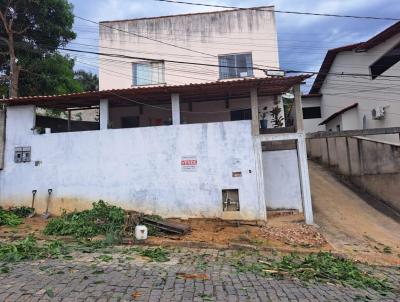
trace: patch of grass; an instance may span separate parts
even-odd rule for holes
[[[151,261],[156,262],[166,262],[170,260],[168,256],[169,254],[166,250],[160,247],[157,247],[157,248],[150,249],[152,248],[141,250],[137,250],[138,253],[142,256],[150,258]]]
[[[23,222],[21,218],[14,213],[9,211],[3,210],[5,209],[0,209],[0,225],[12,226],[13,227],[20,225]]]
[[[371,288],[378,291],[387,291],[392,289],[389,285],[386,279],[381,279],[359,269],[353,261],[336,257],[330,253],[322,252],[315,254],[311,254],[304,258],[294,254],[282,257],[280,260],[268,262],[264,261],[248,264],[239,261],[233,264],[239,272],[243,272],[250,271],[259,274],[282,278],[286,276],[294,277],[306,282],[312,281],[323,282],[328,282],[345,285],[349,285],[358,288]]]
[[[93,237],[97,235],[106,235],[106,241],[114,243],[118,242],[122,237],[122,233],[123,229],[125,212],[122,208],[110,205],[105,202],[100,200],[99,202],[93,203],[93,207],[92,209],[80,212],[76,212],[68,214],[64,212],[61,217],[51,219],[43,232],[47,235],[72,236],[78,238],[86,238]]]
[[[69,251],[63,242],[57,240],[46,243],[40,246],[32,235],[28,235],[25,239],[18,241],[14,243],[2,244],[0,246],[0,262],[15,262],[27,260],[33,260],[49,258],[58,258],[64,255],[68,255]]]

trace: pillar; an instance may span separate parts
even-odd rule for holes
[[[108,129],[109,119],[109,103],[108,99],[101,99],[100,102],[100,130],[104,130]]]
[[[305,135],[303,134],[297,139],[297,147],[298,157],[300,176],[301,190],[302,192],[303,208],[305,219],[306,224],[313,224],[313,214],[311,194],[309,174],[307,156],[306,144]]]
[[[258,97],[258,93],[257,88],[251,88],[250,95],[251,104],[252,122],[252,135],[255,136],[259,135],[260,133],[260,129],[259,112]]]
[[[303,117],[302,104],[301,97],[301,93],[300,84],[299,84],[294,87],[294,92],[295,100],[294,98],[295,117],[295,121],[296,131],[299,132],[305,131],[304,130]]]
[[[173,125],[179,125],[180,123],[180,99],[179,94],[174,93],[174,94],[171,95],[172,111],[172,121]]]

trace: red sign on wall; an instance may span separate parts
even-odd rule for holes
[[[197,169],[198,162],[196,156],[183,156],[181,160],[181,167],[182,171],[187,172],[195,172]]]

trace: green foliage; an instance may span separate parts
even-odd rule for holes
[[[12,23],[11,31],[13,32],[14,49],[18,64],[22,71],[19,83],[24,86],[25,93],[29,92],[28,83],[31,89],[35,90],[35,81],[38,81],[40,76],[35,74],[31,64],[37,60],[40,65],[40,60],[44,58],[48,55],[55,52],[58,47],[67,45],[67,43],[76,38],[76,34],[71,30],[74,22],[73,7],[67,0],[22,0],[18,1],[0,1],[1,5],[1,13],[4,13],[4,19],[8,26]],[[0,42],[0,73],[9,74],[9,49],[7,41]],[[0,21],[0,37],[8,37],[4,23]],[[47,76],[59,76],[54,74],[48,73]],[[0,90],[4,91],[4,86]],[[59,68],[55,65],[54,68]]]
[[[18,207],[10,209],[10,212],[14,213],[16,215],[21,218],[23,218],[27,217],[33,213],[34,213],[34,208],[22,206],[23,207]]]
[[[103,201],[100,200],[99,202],[93,203],[93,209],[80,212],[76,212],[68,214],[64,213],[61,217],[50,220],[43,233],[47,235],[73,236],[77,238],[82,238],[93,237],[97,235],[107,235],[106,240],[115,242],[122,238],[122,234],[125,214],[124,210],[118,207],[109,205]]]
[[[160,247],[157,247],[157,248],[150,249],[152,248],[146,249],[139,249],[135,250],[139,253],[139,255],[150,258],[151,261],[156,262],[167,262],[171,259],[168,258],[169,253],[164,249]]]
[[[49,258],[57,258],[63,255],[67,255],[69,253],[68,249],[64,245],[64,243],[60,241],[52,241],[39,246],[37,242],[33,236],[29,235],[24,239],[15,243],[3,244],[0,245],[0,261],[5,262],[16,262],[21,261],[42,259]]]
[[[16,226],[22,224],[22,219],[14,213],[9,211],[6,211],[2,209],[0,209],[0,225],[12,226]]]
[[[303,281],[331,282],[345,285],[349,285],[358,288],[371,288],[380,291],[386,291],[391,289],[386,280],[375,277],[369,273],[363,271],[355,265],[353,261],[336,257],[330,253],[322,252],[315,254],[311,254],[303,258],[295,254],[284,256],[280,261],[264,262],[264,261],[256,263],[247,264],[240,261],[234,264],[238,271],[243,272],[250,271],[254,273],[265,275],[272,275],[281,278],[288,275],[299,279]]]
[[[101,255],[97,258],[100,260],[104,262],[109,262],[114,259],[113,258],[113,257],[109,255]]]
[[[22,64],[26,67],[22,70],[19,91],[19,96],[40,95],[53,95],[70,93],[83,91],[83,88],[80,82],[74,78],[74,70],[73,70],[75,63],[73,59],[54,51],[53,53],[38,57],[39,56],[33,56],[24,58]],[[53,116],[57,117],[61,116],[61,112],[55,111],[54,112]]]
[[[97,75],[90,72],[87,72],[83,70],[79,70],[75,72],[74,79],[78,81],[85,92],[86,91],[98,91],[99,89],[99,80]]]
[[[274,107],[270,112],[272,116],[272,122],[275,128],[283,127],[284,123],[283,124],[284,118],[280,115],[282,110],[278,105]]]

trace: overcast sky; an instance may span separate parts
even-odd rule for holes
[[[312,70],[318,70],[327,50],[332,48],[365,40],[394,23],[394,21],[368,20],[326,17],[304,16],[276,13],[280,55],[281,69]],[[270,5],[275,5],[275,10],[283,10],[337,14],[344,14],[400,18],[400,7],[399,0],[279,0],[274,1],[250,0],[193,0],[192,2],[248,7]],[[75,14],[95,21],[145,17],[216,10],[211,8],[178,4],[156,2],[151,0],[69,0],[73,3]],[[97,45],[98,37],[98,30],[95,24],[91,24],[81,20],[75,19],[75,30],[79,36],[76,42]],[[76,67],[96,72],[96,58],[85,58],[80,57]]]

